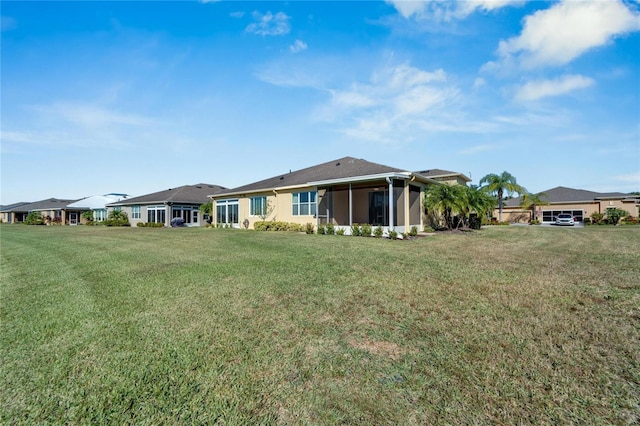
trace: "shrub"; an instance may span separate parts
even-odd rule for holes
[[[306,235],[307,234],[314,234],[315,232],[315,228],[313,224],[311,223],[306,223],[305,228]]]
[[[374,237],[378,238],[382,237],[383,233],[383,229],[382,226],[378,226],[374,229],[373,233]]]
[[[55,225],[62,225],[62,218],[60,216],[56,216],[50,220],[50,224]]]
[[[640,221],[635,217],[629,215],[623,218],[620,223],[622,224],[629,225],[637,225]]]
[[[93,211],[89,210],[88,211],[84,211],[81,215],[81,217],[87,221],[88,223],[92,223],[94,220],[94,216]]]
[[[535,220],[531,220],[530,223],[532,225],[540,225],[540,221],[537,219],[533,219]]]
[[[369,224],[362,224],[361,227],[360,232],[361,236],[368,237],[370,237],[372,234],[372,226]]]
[[[42,225],[46,224],[40,212],[36,211],[33,211],[28,213],[27,217],[25,218],[24,223],[28,225]]]
[[[359,224],[357,223],[355,223],[351,225],[351,235],[354,236],[360,236],[361,234],[361,228]]]
[[[433,233],[435,231],[432,227],[426,226],[425,226],[423,230],[423,232],[429,233]]]
[[[624,217],[629,216],[629,213],[626,211],[618,208],[615,208],[611,209],[607,209],[607,221],[609,224],[616,225],[619,223],[620,219]]]
[[[164,228],[164,224],[162,223],[149,222],[147,223],[139,222],[135,225],[138,227],[160,228]]]
[[[336,235],[341,236],[343,236],[345,234],[345,230],[344,228],[340,228],[336,230]]]
[[[318,235],[325,235],[326,233],[326,229],[325,225],[318,225],[317,232]]]
[[[417,226],[412,226],[410,230],[409,235],[413,237],[417,236],[418,232],[418,230]]]
[[[283,231],[300,232],[303,230],[303,226],[299,224],[277,221],[256,221],[253,226],[255,231]]]
[[[397,240],[398,235],[397,231],[390,231],[389,234],[389,238],[393,240]]]
[[[402,232],[402,236],[403,240],[408,240],[409,238],[409,234],[405,232],[403,234]]]
[[[604,219],[604,215],[603,213],[595,212],[593,213],[592,213],[590,217],[593,224],[600,224],[602,223]]]
[[[326,235],[334,235],[335,233],[335,227],[333,223],[329,222],[326,226]]]

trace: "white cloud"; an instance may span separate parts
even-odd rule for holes
[[[615,181],[627,183],[639,185],[637,190],[640,190],[640,172],[636,172],[634,173],[630,173],[628,174],[615,176],[614,179]]]
[[[564,65],[593,48],[607,44],[615,37],[640,29],[640,15],[628,8],[620,0],[594,1],[564,1],[528,16],[524,20],[524,27],[520,35],[499,43],[498,53],[500,57],[499,63],[489,63],[484,68],[489,69],[514,62],[525,68]]]
[[[95,128],[114,125],[127,125],[140,126],[152,124],[152,120],[135,114],[129,114],[107,109],[103,107],[91,104],[67,102],[59,102],[51,105],[34,107],[34,109],[47,118],[67,122],[78,126],[90,128]]]
[[[235,18],[240,18],[244,17],[245,13],[244,11],[238,11],[230,13],[230,17]]]
[[[329,103],[320,109],[316,118],[336,123],[338,127],[342,126],[342,132],[351,138],[384,143],[401,143],[419,138],[426,132],[458,127],[454,119],[446,116],[448,107],[457,101],[459,90],[451,85],[446,84],[447,76],[444,70],[425,71],[405,64],[383,68],[372,75],[369,81],[354,83],[348,88],[330,90],[331,98]]]
[[[582,89],[591,86],[596,82],[593,79],[579,75],[567,75],[553,80],[546,80],[532,81],[527,83],[518,90],[516,94],[516,99],[523,101],[537,100],[546,97],[562,95],[578,89]]]
[[[414,0],[410,1],[406,0],[386,0],[386,3],[393,5],[404,18],[409,18],[424,11],[426,7],[430,0]]]
[[[253,23],[247,26],[246,31],[252,33],[264,36],[270,36],[283,35],[289,33],[290,29],[289,21],[290,17],[281,11],[273,15],[270,11],[265,14],[262,14],[256,11],[252,15],[256,22]]]
[[[296,40],[293,45],[290,46],[290,51],[293,53],[297,53],[301,51],[306,50],[308,47],[306,43],[300,40]]]
[[[407,19],[414,18],[418,20],[431,20],[448,22],[454,19],[463,19],[477,11],[488,12],[507,6],[517,6],[523,4],[525,0],[471,0],[461,1],[439,0],[386,0],[387,3],[393,5],[402,16]]]

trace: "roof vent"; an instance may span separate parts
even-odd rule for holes
[[[340,166],[340,164],[342,163],[338,162],[337,161],[336,166]]]
[[[281,175],[280,180],[284,180],[284,176],[282,176]]]

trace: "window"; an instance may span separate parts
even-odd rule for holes
[[[165,205],[160,205],[158,206],[151,206],[147,207],[147,222],[152,223],[165,223],[166,216]]]
[[[131,209],[131,218],[134,219],[140,219],[141,217],[141,207],[139,206],[132,206]]]
[[[293,193],[292,210],[292,214],[295,216],[309,216],[307,215],[316,216],[316,191],[310,191],[308,192]]]
[[[107,219],[107,209],[95,209],[97,210],[93,210],[93,220],[97,222],[101,222]]]
[[[190,206],[182,206],[178,205],[172,207],[172,218],[182,218],[184,223],[188,224],[193,223],[198,223],[198,207]]]
[[[216,202],[216,224],[227,225],[227,224],[234,225],[238,225],[238,199],[230,199],[228,200],[220,200]]]
[[[267,196],[260,196],[258,197],[252,197],[250,200],[250,216],[262,216],[266,215],[267,209]]]

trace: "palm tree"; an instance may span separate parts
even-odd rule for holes
[[[532,210],[532,217],[535,222],[537,219],[536,207],[549,204],[546,200],[547,193],[541,193],[533,194],[528,192],[522,193],[521,199],[520,206],[525,209]]]
[[[428,211],[442,214],[447,229],[451,230],[454,226],[454,215],[463,211],[463,187],[459,185],[436,184],[431,186],[426,190],[425,195],[424,207]]]
[[[468,219],[470,219],[471,213],[475,213],[480,217],[484,216],[495,208],[496,199],[488,194],[479,187],[475,185],[471,185],[469,186],[463,186],[462,196],[463,196],[462,214]],[[470,220],[469,221],[468,225],[471,225]]]
[[[502,221],[502,213],[504,192],[506,191],[508,195],[512,195],[514,193],[522,194],[526,192],[525,188],[517,184],[516,177],[505,171],[501,175],[490,174],[482,178],[479,183],[485,191],[497,195],[499,210],[499,221]]]

